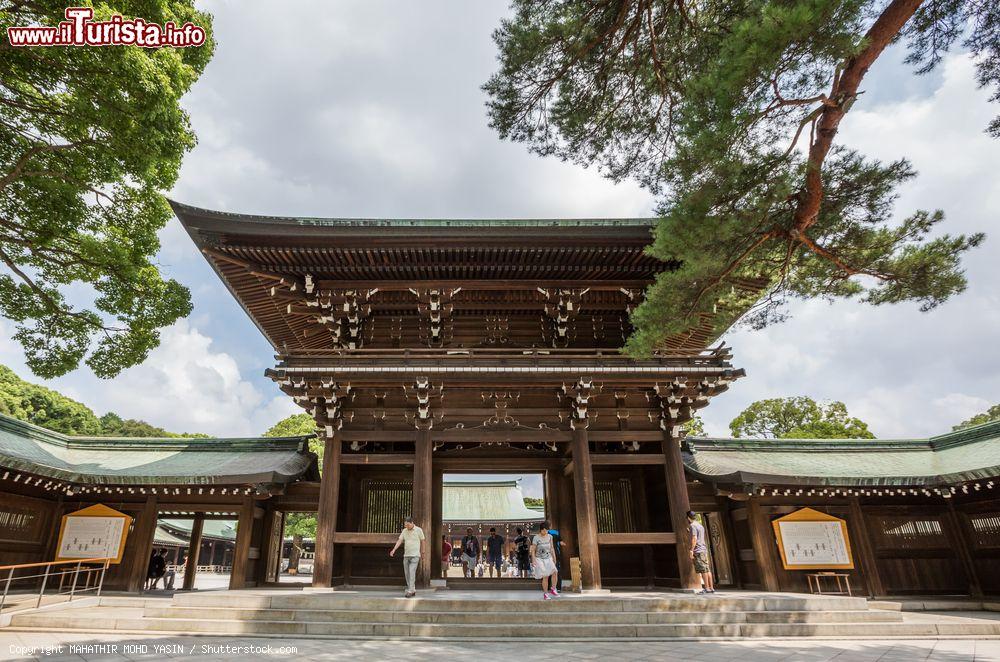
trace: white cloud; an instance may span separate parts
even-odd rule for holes
[[[24,379],[43,384],[85,404],[100,415],[112,410],[124,418],[140,419],[174,432],[201,432],[217,436],[257,436],[285,416],[300,411],[289,399],[274,388],[271,394],[265,394],[242,375],[235,359],[227,353],[214,350],[210,338],[191,326],[186,319],[163,330],[161,343],[142,365],[126,370],[112,380],[101,380],[85,369],[51,380],[41,380],[31,375],[25,367],[19,346],[8,341],[0,347],[0,357]],[[10,337],[5,328],[2,337]]]

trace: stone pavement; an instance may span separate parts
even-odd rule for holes
[[[207,662],[217,660],[281,660],[292,659],[364,661],[401,659],[420,660],[511,659],[520,662],[563,660],[673,660],[761,662],[782,660],[816,662],[904,662],[931,660],[939,662],[1000,661],[1000,640],[950,640],[832,641],[810,640],[632,642],[614,641],[589,641],[582,643],[532,641],[378,641],[280,638],[143,636],[139,637],[112,634],[0,632],[0,660],[97,661],[101,662],[188,659]],[[239,646],[259,647],[248,652],[232,649]],[[71,651],[71,644],[84,648]]]

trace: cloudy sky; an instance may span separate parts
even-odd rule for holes
[[[271,3],[222,0],[197,3],[215,15],[216,56],[184,102],[200,141],[186,160],[172,198],[196,206],[248,213],[321,216],[474,217],[644,216],[652,212],[653,199],[634,184],[612,185],[592,171],[528,154],[522,146],[500,142],[486,124],[481,85],[494,70],[495,49],[490,34],[507,11],[506,2],[295,2]],[[927,315],[910,305],[873,308],[854,303],[795,305],[792,321],[761,332],[734,331],[725,337],[748,376],[706,410],[708,433],[728,435],[728,421],[755,399],[799,395],[843,401],[881,437],[934,435],[1000,401],[1000,293],[1000,236],[1000,232],[968,257],[969,291]],[[84,370],[47,383],[103,413],[109,410],[171,429],[233,436],[259,434],[296,408],[262,374],[273,361],[272,351],[192,245],[176,220],[163,230],[163,270],[192,288],[195,306],[192,316],[169,329],[147,362],[106,383]],[[901,63],[902,53],[892,51],[875,65],[864,86],[866,91],[843,124],[839,140],[885,160],[909,156],[921,175],[905,187],[896,211],[902,217],[919,208],[943,208],[948,232],[993,231],[1000,202],[1000,145],[982,132],[997,108],[975,87],[971,62],[960,54],[947,59],[939,71],[919,79]],[[0,323],[0,360],[28,377],[19,348],[10,339],[9,326]]]

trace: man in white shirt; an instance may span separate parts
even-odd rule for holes
[[[389,554],[392,558],[400,545],[404,545],[403,564],[407,587],[404,595],[408,598],[415,596],[415,585],[416,573],[423,550],[425,535],[421,528],[415,525],[412,517],[406,517],[404,521],[404,527]]]

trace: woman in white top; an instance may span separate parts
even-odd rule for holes
[[[555,585],[557,570],[554,555],[554,541],[549,532],[549,525],[548,521],[542,521],[539,532],[532,538],[530,553],[531,562],[535,578],[541,580],[543,599],[548,600],[559,595]]]

